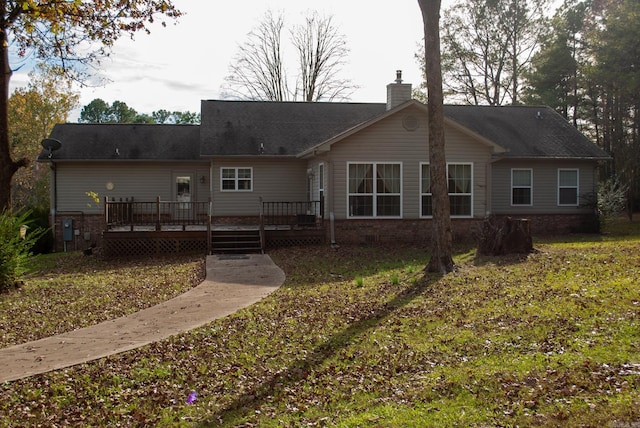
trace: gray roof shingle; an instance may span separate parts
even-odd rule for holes
[[[510,158],[570,158],[593,159],[608,159],[608,155],[574,127],[559,114],[549,107],[525,106],[480,106],[446,105],[444,111],[446,116],[467,128],[508,150],[503,156]]]
[[[342,132],[385,112],[386,104],[368,103],[319,103],[285,102],[217,101],[202,101],[202,113],[201,152],[202,156],[229,155],[256,155],[261,153],[262,146],[264,155],[294,156]]]
[[[61,141],[62,147],[53,154],[53,159],[78,160],[197,160],[212,156],[254,156],[258,155],[295,156],[332,138],[354,127],[379,118],[386,113],[386,103],[329,103],[218,101],[202,101],[202,125],[93,124],[57,124],[49,137]],[[511,106],[503,107],[446,105],[444,110],[447,117],[507,150],[502,156],[510,158],[556,158],[609,159],[608,155],[594,144],[551,108],[545,107]],[[46,161],[48,153],[44,149],[38,159]]]
[[[199,160],[199,125],[164,125],[142,124],[57,124],[49,137],[61,141],[61,148],[53,154],[53,159],[78,160]],[[47,160],[48,152],[43,150],[40,154],[38,159]]]

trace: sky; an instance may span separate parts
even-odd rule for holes
[[[84,87],[80,91],[80,108],[98,97],[110,103],[121,100],[141,114],[161,109],[172,111],[200,111],[200,101],[204,99],[222,99],[221,88],[240,45],[247,40],[247,35],[263,18],[267,11],[284,12],[286,28],[301,22],[310,10],[332,16],[340,33],[344,34],[350,51],[340,77],[350,79],[358,88],[349,99],[353,102],[386,102],[386,85],[395,81],[395,70],[403,70],[403,81],[418,86],[422,76],[414,55],[421,49],[423,24],[417,0],[322,0],[239,0],[233,1],[199,0],[174,0],[173,2],[185,15],[175,23],[168,21],[167,27],[153,25],[150,36],[139,32],[132,41],[126,36],[116,41],[109,58],[103,60],[94,77],[106,79],[105,85]],[[12,88],[27,84],[28,67],[14,72]],[[77,121],[80,109],[76,109],[70,119],[71,123]],[[443,10],[454,0],[443,0]],[[285,63],[296,64],[285,57]],[[290,44],[284,40],[285,48]]]

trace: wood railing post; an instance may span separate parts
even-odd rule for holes
[[[208,199],[207,226],[207,254],[210,255],[212,254],[212,225],[211,221],[212,211],[212,200],[210,196]]]
[[[264,205],[262,197],[260,195],[259,200],[259,232],[260,238],[261,252],[264,253],[265,247],[265,242],[264,217]]]
[[[156,224],[156,229],[157,231],[161,230],[161,221],[160,217],[161,215],[160,196],[157,196],[156,201],[156,213],[157,217]]]
[[[109,209],[108,205],[109,203],[108,198],[106,195],[104,198],[104,213],[105,229],[107,229],[108,231],[109,225]]]

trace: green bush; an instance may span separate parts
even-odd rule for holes
[[[0,292],[17,285],[19,281],[28,269],[28,265],[31,254],[31,249],[36,241],[42,236],[44,232],[41,228],[31,227],[31,222],[29,219],[30,212],[13,215],[5,211],[0,214]],[[27,230],[24,237],[21,236],[21,226],[27,226]]]

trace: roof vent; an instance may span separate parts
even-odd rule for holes
[[[543,118],[541,111],[537,111],[536,118],[536,119],[540,120],[544,119]]]

